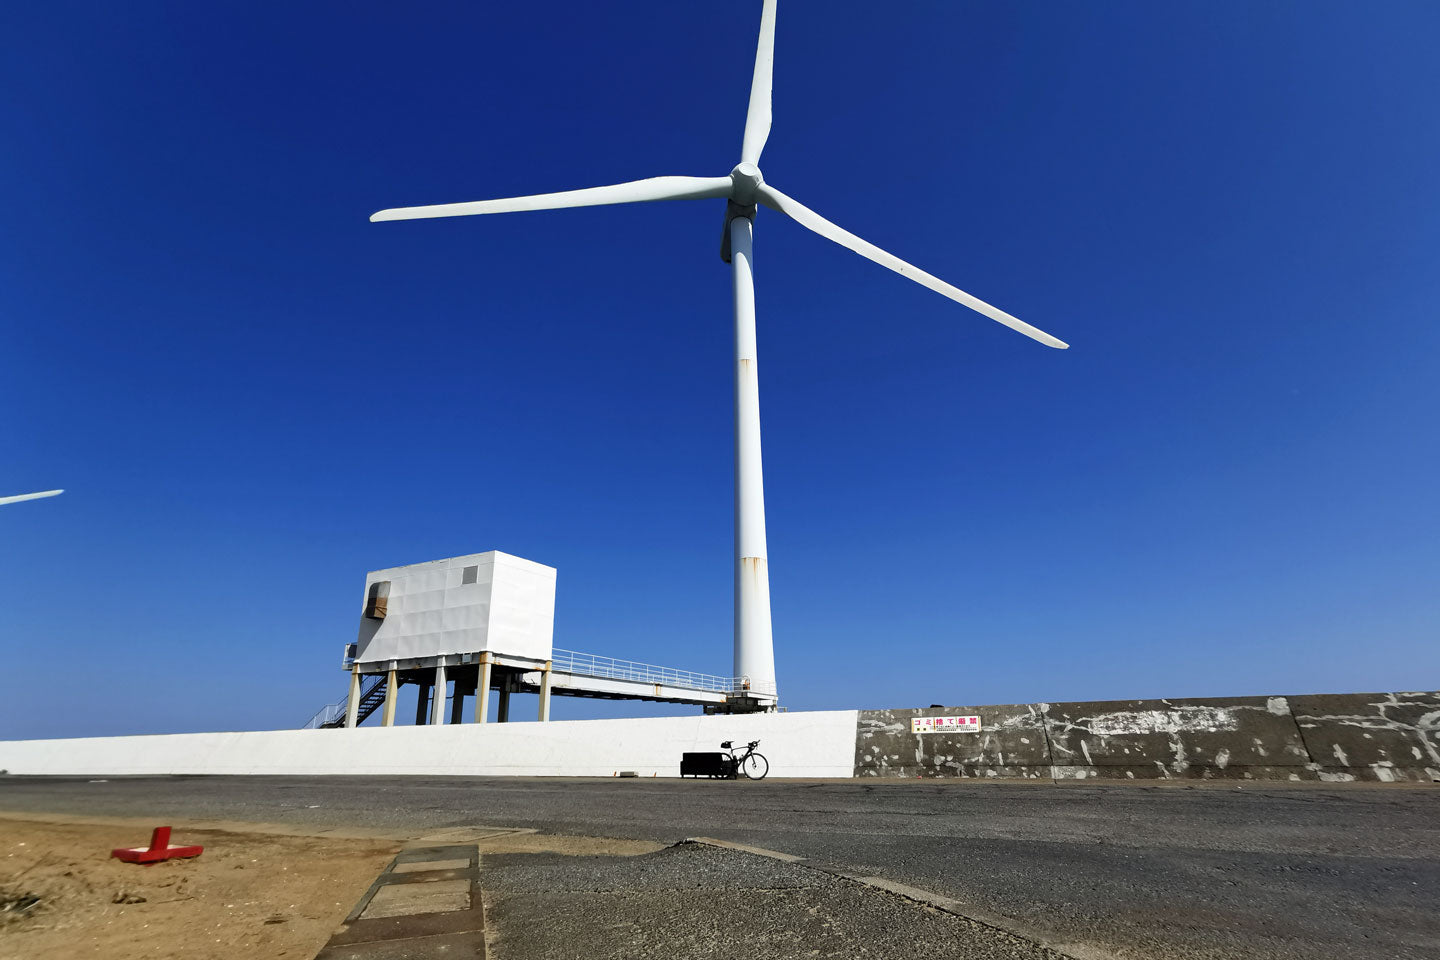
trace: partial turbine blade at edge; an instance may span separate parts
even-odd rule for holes
[[[0,505],[51,497],[64,493],[64,489],[56,489],[47,491],[25,494],[0,497]]]
[[[772,122],[772,92],[775,20],[777,0],[765,0],[763,10],[745,129],[743,138],[741,156],[742,162],[757,164],[767,140]]]
[[[937,278],[841,228],[768,184],[761,183],[757,195],[761,203],[790,217],[803,226],[855,252],[967,307],[1045,345],[1059,349],[1068,349],[1067,343]]]
[[[731,177],[697,177],[667,176],[605,186],[523,197],[423,206],[384,209],[370,216],[371,222],[532,211],[601,205],[728,197],[732,187]]]

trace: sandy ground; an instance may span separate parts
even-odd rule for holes
[[[401,845],[395,840],[376,838],[349,839],[200,830],[176,826],[171,844],[203,844],[206,851],[196,859],[139,866],[109,858],[112,847],[147,845],[149,831],[140,825],[43,822],[0,818],[0,903],[22,896],[37,896],[41,900],[27,911],[0,911],[0,960],[98,957],[107,960],[234,960],[260,958],[310,960]]]

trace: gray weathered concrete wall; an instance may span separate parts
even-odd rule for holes
[[[1210,776],[1242,776],[1253,767],[1276,767],[1283,777],[1310,761],[1285,696],[1225,699],[1185,699],[1046,704],[1043,709],[1057,777],[1119,776],[1127,778],[1184,777],[1207,771]]]
[[[1321,779],[1426,780],[1440,780],[1440,693],[1376,694],[1313,695],[1290,697],[1292,710],[1311,759],[1318,765]]]
[[[1155,779],[1184,778],[1410,781],[1440,781],[1440,693],[1399,693],[1055,703],[860,711],[857,725],[855,775],[884,777],[1089,778]],[[983,723],[981,733],[911,733],[911,718],[938,715],[979,715]]]
[[[1025,704],[977,707],[972,706],[890,711],[860,711],[857,729],[856,776],[898,777],[1049,777],[1050,754],[1040,705]],[[911,718],[946,715],[981,715],[982,733],[939,733],[919,735],[911,733]]]

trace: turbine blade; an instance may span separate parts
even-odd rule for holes
[[[48,491],[3,497],[0,497],[0,505],[43,498],[52,497],[64,493],[63,489],[57,489]]]
[[[841,228],[768,184],[761,183],[757,198],[765,205],[790,217],[803,226],[855,252],[1022,334],[1050,347],[1066,349],[1068,344],[957,288],[931,275]]]
[[[768,137],[772,121],[772,88],[776,0],[764,0],[761,24],[746,123],[742,146],[742,162],[757,164]]]
[[[730,177],[709,178],[668,176],[598,187],[531,196],[449,204],[383,209],[369,217],[372,222],[529,211],[588,206],[674,200],[728,197],[733,183]]]

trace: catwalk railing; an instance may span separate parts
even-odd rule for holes
[[[335,721],[344,717],[348,703],[348,697],[338,702],[327,704],[314,714],[304,725],[301,729],[313,729],[331,726]]]
[[[579,676],[628,681],[719,693],[736,694],[750,693],[765,696],[775,696],[775,684],[753,683],[747,678],[725,677],[554,648],[551,659],[553,670]]]

